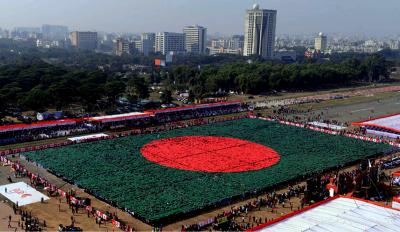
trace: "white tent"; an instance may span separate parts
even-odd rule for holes
[[[284,217],[252,229],[250,231],[275,232],[301,232],[305,231],[326,232],[330,231],[335,232],[350,231],[348,232],[375,231],[384,231],[391,232],[400,231],[400,211],[387,207],[377,205],[363,200],[344,197],[334,197],[319,205],[310,207],[302,211]]]
[[[43,197],[43,200],[49,200],[50,198],[43,194],[39,192],[35,189],[31,187],[27,184],[23,182],[17,182],[19,183],[14,183],[0,186],[0,193],[14,203],[20,205],[18,206],[22,206],[38,202],[40,202]]]

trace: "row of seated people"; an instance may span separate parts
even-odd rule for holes
[[[9,131],[0,131],[0,146],[9,144],[26,142],[60,137],[91,133],[97,133],[108,129],[143,128],[149,126],[159,125],[165,123],[206,117],[236,113],[244,111],[244,108],[239,104],[235,104],[233,105],[217,106],[205,109],[195,109],[176,111],[171,112],[167,111],[158,112],[154,117],[139,118],[128,120],[122,119],[118,121],[102,122],[93,122],[85,121],[77,122],[71,125],[63,125],[47,127],[33,128]]]

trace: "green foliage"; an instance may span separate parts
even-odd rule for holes
[[[129,79],[127,86],[127,94],[129,99],[145,99],[149,97],[149,93],[148,84],[143,76],[137,76],[135,75]]]
[[[5,106],[17,106],[27,110],[45,110],[50,107],[61,109],[72,104],[80,104],[89,111],[92,111],[97,101],[107,97],[111,104],[117,98],[125,93],[126,83],[118,79],[111,77],[103,72],[97,71],[92,72],[82,71],[74,69],[72,70],[55,66],[41,62],[36,64],[10,65],[0,66],[0,95],[7,99]]]
[[[172,68],[169,78],[169,83],[174,83],[174,88],[178,90],[184,90],[191,89],[195,93],[201,85],[201,94],[197,94],[194,98],[209,93],[215,92],[221,89],[227,91],[232,90],[245,93],[256,94],[267,92],[271,90],[317,90],[322,88],[347,86],[360,81],[379,81],[386,80],[389,76],[389,71],[392,65],[380,56],[371,56],[362,61],[355,59],[349,59],[339,63],[330,63],[290,64],[279,64],[271,62],[257,62],[250,64],[243,62],[226,63],[219,66],[206,65],[199,69],[196,67],[183,65]]]
[[[346,163],[366,158],[391,149],[390,145],[371,143],[340,136],[324,134],[302,128],[287,126],[276,123],[252,119],[234,121],[175,130],[154,134],[127,137],[91,143],[87,143],[58,148],[26,153],[26,156],[59,174],[64,176],[100,196],[110,200],[142,217],[154,222],[166,217],[181,213],[185,213],[214,204],[224,199],[268,187],[309,174],[346,164]],[[242,139],[265,145],[277,151],[281,157],[279,163],[269,168],[256,171],[237,173],[211,173],[193,172],[167,168],[148,161],[140,153],[141,147],[154,140],[189,135],[222,136]]]
[[[160,98],[163,104],[164,103],[171,103],[173,99],[172,96],[172,91],[168,89],[165,89],[162,93],[160,97]]]

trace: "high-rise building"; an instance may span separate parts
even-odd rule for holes
[[[97,32],[85,32],[75,31],[70,33],[70,37],[71,43],[72,46],[78,49],[89,50],[94,50],[97,48],[98,44],[98,37]]]
[[[120,38],[116,40],[116,55],[121,56],[124,54],[133,54],[135,49],[135,44],[134,42],[130,42],[127,40]]]
[[[256,55],[271,59],[273,56],[275,41],[276,22],[277,12],[276,10],[268,10],[260,9],[259,5],[255,4],[251,10],[246,10],[245,27],[245,34],[244,49],[243,53],[245,56]]]
[[[164,55],[170,52],[176,53],[179,54],[185,53],[185,36],[183,33],[165,32],[160,32],[156,34],[155,51],[160,53]]]
[[[69,34],[68,28],[67,26],[53,25],[49,25],[45,24],[43,25],[42,26],[42,31],[43,37],[44,39],[53,40],[62,40],[66,38],[68,38],[68,32]]]
[[[321,31],[318,36],[318,37],[315,38],[315,50],[323,52],[327,50],[328,43],[327,41],[327,37],[328,36],[324,35]]]
[[[155,48],[156,34],[154,33],[142,33],[141,38],[141,47],[140,51],[146,56],[147,56],[150,54],[155,52]]]
[[[196,25],[194,26],[188,26],[183,29],[183,33],[185,34],[185,48],[187,53],[196,54],[204,54],[206,51],[207,30],[206,28]]]

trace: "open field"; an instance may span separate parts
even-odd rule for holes
[[[394,83],[373,84],[357,86],[341,88],[332,89],[316,91],[291,92],[280,92],[275,95],[251,95],[247,94],[241,95],[231,95],[228,100],[240,100],[246,102],[257,102],[261,101],[280,100],[285,99],[302,97],[318,95],[333,93],[337,93],[350,91],[361,90],[372,89],[381,87],[394,86],[398,86],[400,83],[398,82],[392,82]],[[249,99],[250,95],[254,99]]]
[[[59,174],[64,176],[96,194],[127,208],[146,220],[156,222],[166,218],[197,210],[235,196],[251,191],[269,187],[314,172],[321,171],[374,155],[392,149],[387,145],[370,143],[338,136],[327,135],[301,128],[292,127],[254,119],[246,119],[224,123],[188,128],[165,132],[158,134],[126,137],[113,140],[82,144],[59,148],[27,153],[28,157]],[[277,164],[265,169],[245,172],[225,173],[214,173],[190,171],[168,168],[149,161],[141,155],[140,150],[143,146],[154,140],[192,135],[207,136],[229,137],[254,142],[272,148],[280,155],[280,160]],[[193,144],[194,148],[207,147],[207,144]],[[189,159],[195,158],[196,154],[188,154]],[[228,148],[223,146],[223,150]]]
[[[397,113],[400,113],[400,92],[389,92],[385,93],[382,93],[369,96],[360,96],[343,99],[332,100],[315,103],[296,105],[290,107],[297,110],[310,110],[313,115],[322,115],[323,120],[324,119],[334,120],[342,122],[352,122],[364,120],[371,118]],[[310,115],[310,113],[309,113],[296,114],[302,116]]]

